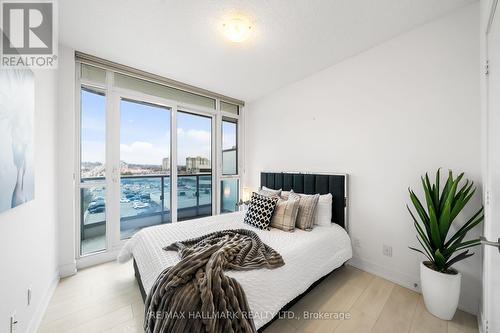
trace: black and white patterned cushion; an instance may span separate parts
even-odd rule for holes
[[[251,197],[250,204],[245,216],[244,222],[257,228],[263,230],[270,230],[269,226],[277,203],[278,201],[278,197],[270,197],[266,196],[253,192]]]

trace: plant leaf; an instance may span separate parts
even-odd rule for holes
[[[432,206],[433,207],[435,212],[436,212],[435,206],[434,208],[434,203],[432,199],[432,195],[433,195],[432,191],[432,187],[429,180],[427,173],[426,173],[424,177],[421,177],[421,180],[424,191],[426,203],[428,208]]]
[[[419,242],[428,256],[431,261],[435,261],[432,258],[432,251],[426,248],[419,237],[418,236],[416,237]]]
[[[461,198],[464,199],[468,196],[472,188],[474,183],[472,182],[469,183],[469,180],[466,180],[466,182],[462,187],[457,193],[455,197],[455,200],[453,206],[454,206],[457,200]]]
[[[437,249],[434,254],[433,259],[434,257],[434,264],[435,264],[438,271],[442,272],[446,269],[445,264],[446,264],[446,260],[442,254],[441,253],[439,249]]]
[[[434,203],[435,207],[440,207],[440,169],[439,167],[436,173],[435,182]]]
[[[457,262],[465,259],[475,254],[473,253],[468,254],[469,250],[466,250],[448,261],[445,266],[445,269],[447,269]]]
[[[460,241],[464,239],[463,238],[459,238],[458,240],[454,242],[451,246],[444,251],[443,254],[446,258],[449,258],[453,253],[462,249],[463,249],[479,245],[480,244],[480,240],[479,239],[475,239],[464,242]]]
[[[465,173],[461,173],[454,181],[452,179],[452,184],[446,194],[444,190],[444,192],[442,193],[446,195],[443,207],[442,208],[446,207],[446,205],[450,205],[450,212],[453,203],[455,199],[455,196],[458,185]]]
[[[429,258],[429,261],[433,261],[432,260],[427,254],[422,251],[418,249],[413,247],[409,247],[409,249],[416,251],[423,254],[428,260]]]
[[[430,233],[429,224],[429,217],[422,204],[414,192],[409,189],[410,197],[411,200],[417,212],[417,213],[424,224],[425,227],[428,233]]]
[[[444,254],[445,258],[449,259],[449,258],[456,250],[459,244],[462,242],[466,235],[466,233],[465,233],[460,237],[453,243],[448,247],[445,246],[443,254]]]
[[[430,235],[431,241],[435,248],[441,248],[442,244],[441,243],[441,238],[439,230],[438,221],[436,214],[431,197],[430,189],[427,186],[426,182],[422,176],[421,182],[423,186],[427,204],[428,204],[429,217]]]
[[[421,177],[421,181],[424,194],[422,202],[412,190],[408,188],[410,198],[417,214],[412,211],[407,204],[407,209],[411,216],[417,233],[417,239],[423,249],[409,248],[423,254],[430,260],[438,271],[444,272],[455,263],[471,256],[467,249],[480,244],[479,239],[464,241],[467,233],[484,219],[484,209],[480,208],[457,232],[449,237],[450,228],[455,219],[469,202],[476,192],[473,182],[466,179],[464,183],[460,185],[464,175],[463,171],[454,179],[452,170],[448,170],[448,176],[441,192],[440,174],[440,167],[436,172],[434,185],[430,181],[428,173]],[[454,253],[462,250],[466,250],[453,257]],[[418,214],[419,219],[415,218]]]
[[[447,247],[451,244],[457,239],[463,236],[470,230],[476,226],[478,224],[484,219],[483,210],[484,212],[484,207],[481,207],[460,229],[445,243],[445,247]]]
[[[423,231],[419,224],[417,223],[416,222],[415,227],[419,235],[426,245],[429,251],[433,252],[433,249],[431,245],[431,241],[428,237]]]
[[[431,206],[430,209],[430,237],[434,247],[438,249],[442,247],[442,243],[437,218],[433,208]]]
[[[464,191],[461,196],[455,203],[452,211],[451,212],[451,220],[452,222],[469,201],[475,193],[476,189],[474,189],[471,193],[467,194],[469,192],[465,191]]]
[[[416,229],[418,234],[424,243],[425,245],[426,250],[430,253],[433,253],[434,251],[432,246],[431,245],[430,241],[427,236],[426,236],[418,223],[416,223],[415,226]],[[423,243],[422,246],[424,247]]]
[[[449,174],[443,190],[440,199],[440,210],[442,210],[444,208],[444,204],[448,193],[451,186],[452,186],[453,180],[452,172],[453,171],[449,170]]]
[[[425,176],[424,181],[425,179],[425,188],[426,186],[430,194],[430,203],[428,200],[427,203],[427,205],[432,204],[437,215],[439,215],[439,207],[436,207],[434,199],[435,186],[433,185],[431,185],[430,180],[428,176],[428,173],[426,173]],[[427,199],[427,197],[426,196],[426,201]]]
[[[462,172],[453,183],[446,198],[445,202],[444,207],[439,218],[439,225],[440,229],[441,237],[444,240],[454,219],[466,204],[468,200],[466,196],[470,188],[468,185],[470,180],[467,180],[464,186],[460,189],[456,195],[455,194],[458,185],[464,174]]]
[[[428,245],[429,249],[431,248],[429,239],[428,238],[423,231],[419,223],[410,209],[408,205],[406,205],[407,209],[409,212],[414,222],[415,227],[417,231],[424,240],[427,245]]]
[[[476,239],[462,243],[457,247],[455,251],[457,251],[472,247],[480,245],[480,241],[479,239]]]
[[[451,224],[451,216],[450,218],[451,212],[451,202],[447,200],[446,201],[444,207],[439,218],[439,227],[441,239],[445,239]]]

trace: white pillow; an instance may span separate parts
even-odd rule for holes
[[[331,223],[332,217],[332,200],[333,198],[331,193],[329,193],[324,195],[320,195],[318,203],[316,209],[316,213],[314,219],[314,225],[325,226],[330,226],[332,222]]]
[[[277,196],[279,197],[281,195],[282,189],[276,190],[268,188],[264,186],[262,186],[261,191],[260,189],[259,194],[263,195],[272,196]]]

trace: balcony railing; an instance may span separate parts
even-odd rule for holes
[[[128,238],[141,228],[171,222],[171,179],[169,175],[121,175],[120,204],[120,230],[122,239]],[[199,217],[212,215],[212,175],[208,173],[178,175],[177,186],[177,220],[181,221]],[[104,242],[106,229],[105,222],[105,194],[102,186],[93,191],[88,189],[82,189],[81,236],[83,253],[84,242],[91,239],[94,243],[96,238],[102,237]],[[83,182],[103,181],[104,177],[82,178]]]

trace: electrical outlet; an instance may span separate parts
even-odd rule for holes
[[[358,238],[352,238],[352,243],[353,247],[361,247],[360,239]]]
[[[16,330],[18,322],[16,318],[16,313],[14,312],[11,317],[10,320],[10,333],[16,333]]]
[[[383,255],[388,257],[392,257],[392,247],[388,245],[385,245],[384,243],[383,248]]]
[[[29,306],[31,305],[32,295],[32,286],[30,286],[27,291],[27,305]]]

